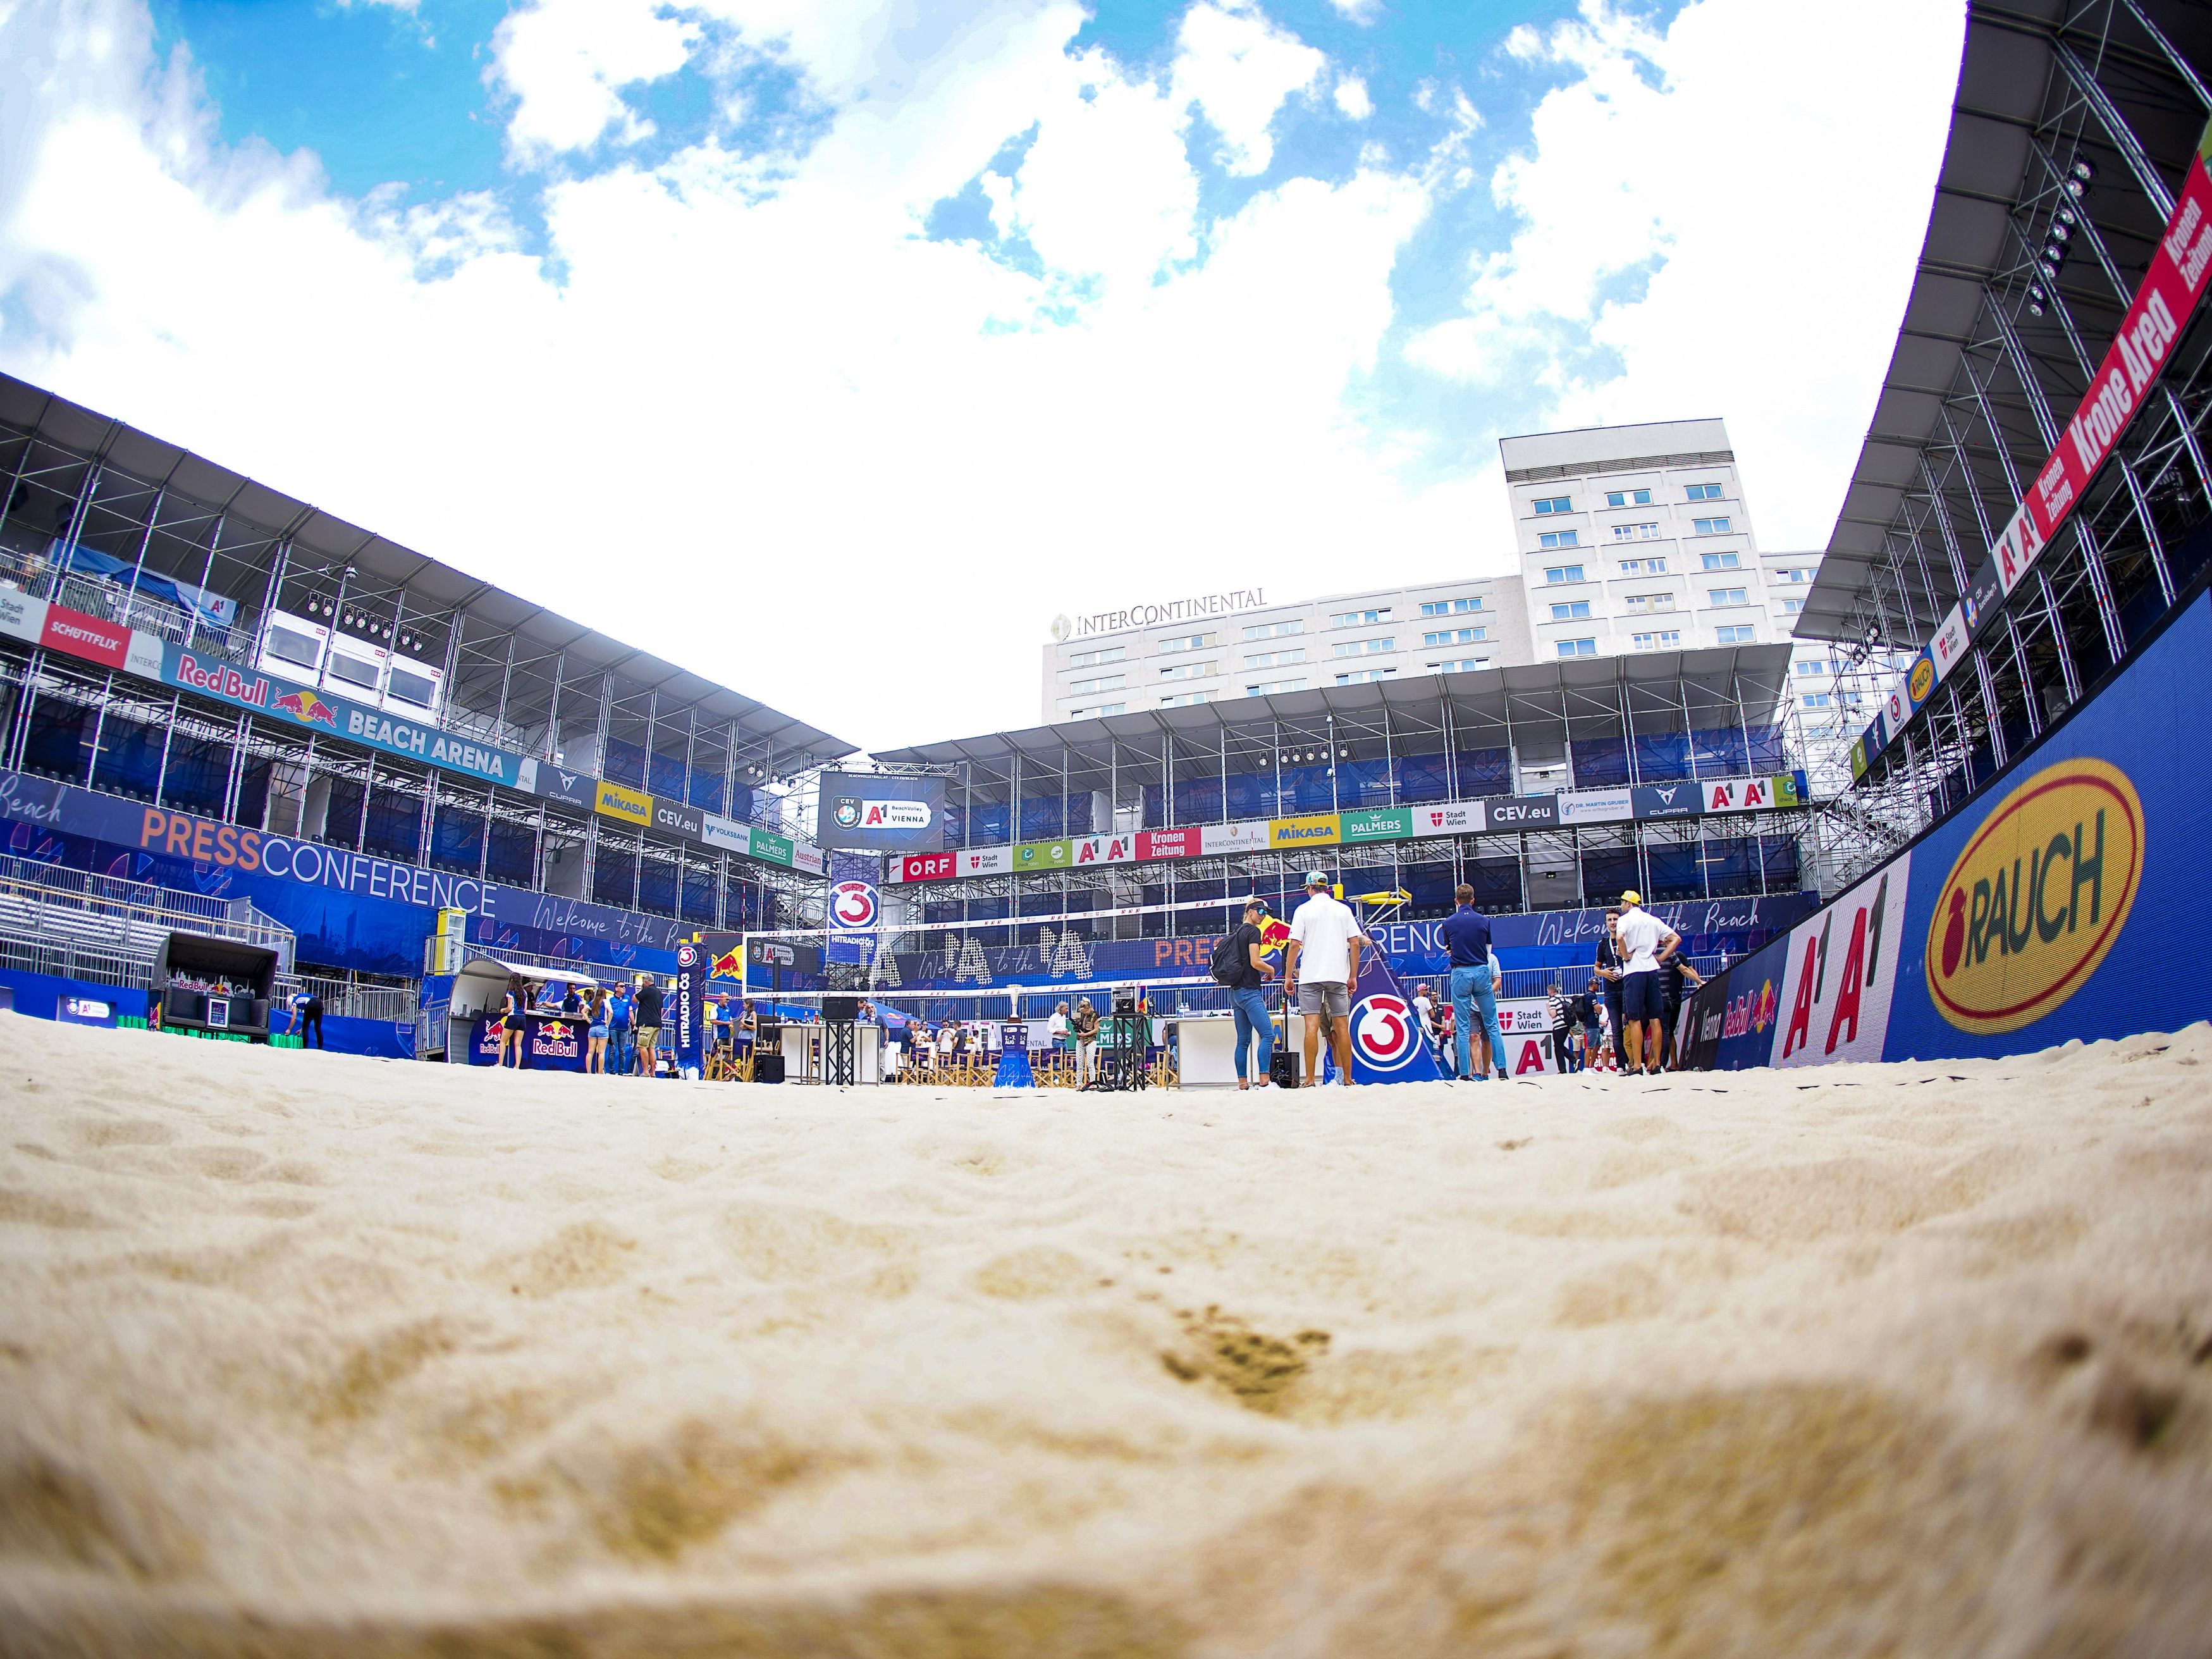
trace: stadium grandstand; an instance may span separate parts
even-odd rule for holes
[[[1929,228],[1875,412],[1796,635],[1844,647],[1839,691],[1870,713],[1900,696],[1862,739],[1852,787],[1824,806],[1817,836],[1831,891],[1946,815],[2084,697],[2166,614],[2212,550],[2207,423],[2212,417],[2212,334],[2185,311],[2151,347],[2170,352],[2155,374],[2130,325],[2212,107],[2200,65],[2212,64],[2212,13],[2199,6],[2116,0],[2012,0],[1970,5],[1960,76]],[[2089,397],[2112,352],[2122,355],[2132,399],[2108,459],[2071,498],[2057,459],[2103,437],[2107,398]],[[2015,570],[1995,556],[2032,492],[2067,518]]]
[[[186,908],[197,925],[290,933],[289,964],[337,1011],[407,1018],[436,907],[471,910],[472,939],[522,962],[669,969],[673,940],[701,927],[774,926],[802,892],[817,892],[824,862],[794,818],[793,782],[853,747],[814,726],[131,427],[0,376],[0,811],[4,816],[9,966],[141,984],[152,935]]]

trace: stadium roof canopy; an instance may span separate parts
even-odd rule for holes
[[[773,773],[784,776],[855,752],[854,745],[781,711],[152,435],[11,376],[0,374],[0,425],[148,486],[130,499],[171,503],[136,509],[171,523],[179,499],[204,509],[199,522],[222,521],[224,550],[249,548],[258,571],[227,559],[161,573],[205,584],[239,601],[242,614],[259,611],[281,547],[292,570],[354,567],[362,592],[403,592],[409,613],[446,622],[465,617],[470,641],[512,637],[504,673],[496,659],[481,657],[457,674],[456,696],[468,707],[489,680],[511,727],[526,728],[546,717],[562,679],[572,688],[606,673],[618,676],[629,698],[648,697],[665,711],[692,711],[702,726],[735,721],[745,751],[773,758]],[[560,679],[514,672],[520,664],[560,659]],[[149,569],[161,566],[164,539],[148,532]],[[65,497],[76,485],[59,478],[55,485]],[[113,494],[104,481],[94,500]]]
[[[1912,501],[1940,498],[1970,575],[2010,514],[2020,493],[1990,431],[2001,431],[2014,460],[2050,452],[2035,393],[2063,426],[2106,348],[2145,270],[2212,102],[2193,64],[2212,64],[2212,9],[2179,0],[1972,0],[1948,141],[1930,217],[1893,356],[1823,563],[1795,631],[1802,638],[1861,641],[1872,592],[1898,557],[1892,535],[1910,540]],[[1886,582],[1882,609],[1912,638],[1887,642],[1917,648],[1958,594],[1949,561],[1929,560],[1927,573]],[[2056,286],[2064,303],[2036,318],[2022,302],[2028,283],[2042,281],[2035,257],[2062,207],[2078,216]],[[2067,191],[2077,161],[2093,173],[2078,199]],[[1929,457],[1940,453],[1957,469],[1931,467]]]
[[[1567,739],[1675,731],[1741,721],[1770,724],[1790,690],[1791,647],[1778,643],[1580,659],[1237,698],[1208,703],[1153,709],[878,751],[874,761],[897,765],[965,765],[983,799],[994,796],[990,780],[1007,777],[1017,757],[1056,775],[1065,763],[1095,769],[1141,757],[1201,775],[1216,757],[1247,757],[1325,738],[1358,757],[1379,753],[1382,746],[1450,731],[1460,748],[1511,745],[1534,764],[1563,753]]]

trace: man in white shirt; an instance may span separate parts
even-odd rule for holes
[[[1430,994],[1430,987],[1425,982],[1417,986],[1411,1001],[1419,1029],[1431,1052],[1439,1052],[1440,1036],[1435,1004]]]
[[[1662,977],[1658,969],[1680,945],[1680,936],[1641,906],[1640,895],[1632,890],[1622,893],[1618,949],[1623,962],[1621,984],[1622,1031],[1619,1034],[1619,1060],[1624,1075],[1660,1075],[1663,1048],[1662,1024],[1663,1015]],[[1647,1046],[1651,1062],[1647,1066],[1643,1060]]]
[[[1329,893],[1327,875],[1316,870],[1306,877],[1307,896],[1291,919],[1284,975],[1286,998],[1294,994],[1304,1024],[1304,1087],[1319,1085],[1318,1060],[1319,1035],[1326,1023],[1341,1085],[1353,1085],[1349,1022],[1352,988],[1357,985],[1359,949],[1367,943],[1351,909]]]
[[[1065,1000],[1059,1002],[1048,1021],[1048,1042],[1051,1048],[1058,1050],[1066,1046],[1069,1029],[1069,1005]]]

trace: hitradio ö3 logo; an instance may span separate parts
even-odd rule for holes
[[[1397,994],[1384,993],[1364,998],[1352,1009],[1350,1024],[1350,1038],[1359,1057],[1376,1071],[1395,1071],[1412,1061],[1417,1051],[1417,1025],[1409,1005]]]
[[[828,910],[833,927],[848,930],[863,929],[872,927],[877,919],[878,900],[876,888],[866,882],[849,879],[832,885],[829,896]]]
[[[2094,973],[2124,927],[2140,884],[2145,850],[2144,817],[2139,798],[2126,775],[2107,763],[2085,758],[2061,763],[2032,776],[1997,805],[1962,850],[1940,890],[1927,940],[1925,965],[1929,994],[1939,1012],[1954,1027],[1977,1035],[2008,1032],[2040,1019],[2064,1002]]]

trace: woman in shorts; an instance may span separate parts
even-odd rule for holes
[[[588,995],[586,1073],[605,1074],[605,1050],[610,1030],[606,992],[596,987]]]
[[[503,998],[500,1064],[502,1067],[508,1064],[507,1054],[512,1050],[514,1067],[520,1070],[523,1061],[528,998],[526,988],[520,975],[511,974],[508,986]]]

